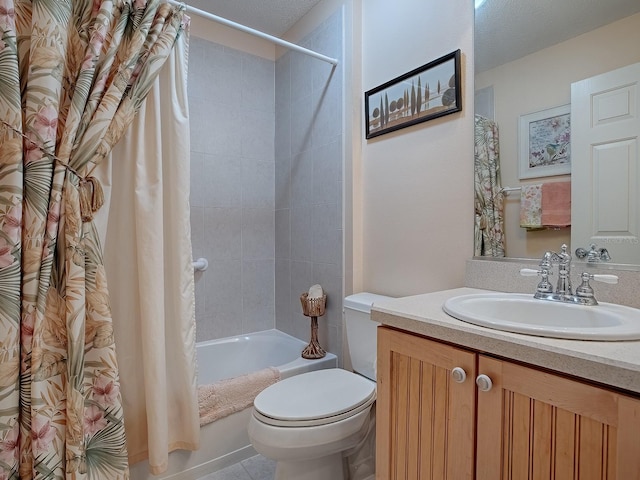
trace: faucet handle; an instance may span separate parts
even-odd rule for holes
[[[581,276],[582,283],[576,290],[576,296],[582,299],[582,304],[589,305],[597,305],[598,303],[595,298],[593,289],[588,282],[592,279],[595,281],[611,284],[618,284],[618,278],[616,275],[596,274],[589,274],[588,272],[584,272]]]
[[[537,276],[541,274],[542,273],[540,270],[525,268],[524,268],[520,270],[520,274],[523,276]]]
[[[595,281],[601,282],[609,284],[617,284],[619,279],[618,276],[614,275],[606,274],[594,274],[589,276]]]
[[[611,259],[611,257],[607,249],[605,248],[601,248],[599,249],[600,253],[600,260],[606,262],[610,261]]]
[[[579,258],[581,259],[586,257],[588,255],[589,251],[586,249],[582,247],[580,247],[575,250],[575,255]]]
[[[561,247],[560,254],[559,252],[559,257],[562,259],[568,259],[570,262],[571,258],[571,255],[569,251],[568,247],[566,244],[562,244]]]
[[[541,280],[537,286],[536,292],[541,294],[545,294],[552,293],[553,289],[551,285],[548,280],[549,275],[553,274],[547,268],[543,267],[539,270],[526,268],[520,269],[520,274],[523,276],[536,276],[540,275],[542,277]]]
[[[576,249],[575,253],[578,258],[586,258],[588,263],[597,263],[601,261],[607,262],[611,260],[611,256],[606,248],[597,248],[596,244],[592,243],[590,246],[590,251],[584,248],[580,248]]]
[[[543,256],[540,261],[539,266],[544,269],[550,269],[552,266],[552,262],[557,259],[557,255],[556,253],[551,251],[547,251]]]
[[[584,271],[581,275],[582,284],[576,288],[576,296],[581,298],[588,299],[589,303],[593,305],[597,305],[597,301],[595,300],[594,291],[589,282],[594,276]]]

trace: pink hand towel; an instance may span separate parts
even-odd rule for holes
[[[544,183],[542,186],[542,213],[541,215],[542,225],[546,227],[567,227],[571,225],[571,181],[560,182]]]

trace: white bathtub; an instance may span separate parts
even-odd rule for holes
[[[305,360],[299,355],[307,343],[277,330],[268,330],[261,332],[198,343],[196,347],[198,367],[198,384],[203,385],[210,384],[222,379],[231,378],[272,366],[278,367],[282,379],[308,371],[337,367],[336,355],[329,353],[320,360]],[[246,429],[250,417],[251,407],[203,426],[201,430],[200,448],[197,452],[176,451],[169,454],[169,469],[161,476],[153,476],[148,473],[148,463],[144,461],[131,466],[131,480],[156,479],[193,480],[254,455],[255,451],[250,444]]]

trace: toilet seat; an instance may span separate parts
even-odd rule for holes
[[[375,383],[361,376],[342,369],[325,369],[294,376],[272,385],[261,392],[254,401],[254,417],[267,425],[292,427],[317,426],[330,424],[352,416],[370,407],[376,397],[376,388]]]

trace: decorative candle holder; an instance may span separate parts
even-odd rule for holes
[[[318,341],[318,316],[323,316],[325,313],[326,299],[327,297],[325,293],[322,298],[309,298],[307,291],[300,296],[303,313],[306,316],[311,318],[311,338],[310,342],[303,350],[301,354],[302,357],[308,359],[316,359],[324,357],[326,355],[326,351],[321,347]]]

